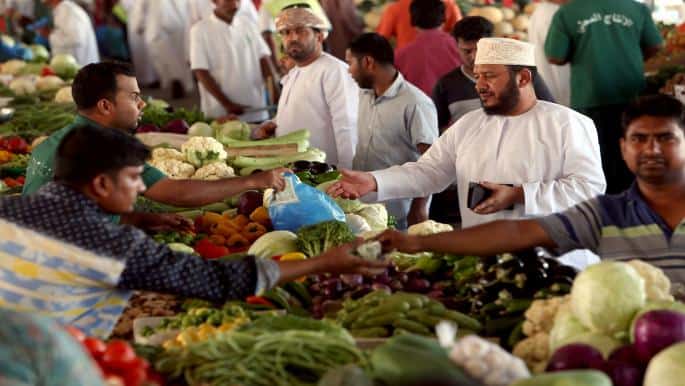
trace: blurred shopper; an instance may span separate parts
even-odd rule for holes
[[[148,86],[159,86],[159,78],[154,67],[150,49],[145,38],[145,31],[150,15],[149,11],[150,7],[150,0],[135,0],[132,4],[128,11],[128,21],[127,26],[129,46],[135,70],[137,80],[143,87]]]
[[[644,61],[655,54],[663,43],[647,6],[634,0],[573,0],[560,8],[554,16],[545,42],[545,53],[551,63],[559,65],[571,63],[571,107],[593,119],[598,131],[604,171],[608,182],[607,193],[618,193],[628,188],[634,178],[622,161],[622,157],[617,145],[622,134],[621,115],[627,104],[645,88]]]
[[[418,32],[411,22],[410,7],[412,0],[399,0],[388,5],[383,12],[377,32],[388,39],[396,38],[396,51],[410,43],[416,38]],[[455,24],[462,16],[459,7],[451,0],[443,0],[445,7],[445,11],[444,23],[442,27],[443,31],[450,32]]]
[[[447,33],[443,32],[440,28],[444,21],[445,5],[442,0],[413,0],[410,6],[411,22],[418,32],[414,41],[397,50],[396,60],[395,64],[406,79],[430,96],[438,79],[461,64],[456,44],[453,38]]]
[[[153,64],[160,79],[162,88],[171,90],[171,95],[173,99],[185,97],[186,92],[194,89],[194,83],[188,63],[187,46],[188,5],[187,0],[147,0],[149,3],[147,24],[145,28],[145,39],[151,54]]]
[[[351,41],[364,32],[364,22],[357,10],[354,0],[321,0],[321,4],[332,24],[332,29],[326,41],[326,46],[327,52],[340,59],[345,60],[346,49]]]
[[[191,68],[199,82],[202,111],[208,118],[218,118],[232,114],[239,115],[241,120],[249,122],[261,122],[268,119],[268,112],[264,110],[248,111],[266,107],[265,79],[272,75],[269,63],[271,52],[253,22],[239,12],[239,0],[214,0],[216,7],[213,14],[194,25],[191,30],[190,45]]]
[[[95,63],[100,61],[96,37],[90,16],[81,7],[70,0],[42,0],[53,9],[53,27],[49,35],[49,39],[51,50],[53,55],[60,54],[69,54],[73,56],[80,65],[86,65],[91,63]]]
[[[556,102],[570,107],[571,82],[570,84],[570,65],[567,64],[562,66],[556,65],[549,63],[545,55],[544,48],[550,25],[553,17],[561,5],[566,3],[570,0],[545,0],[536,5],[534,13],[531,15],[528,28],[528,33],[529,41],[536,45],[536,62],[539,74],[544,80]]]

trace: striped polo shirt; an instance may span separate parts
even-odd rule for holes
[[[560,254],[575,249],[590,249],[604,259],[623,261],[639,259],[661,268],[673,283],[685,283],[685,219],[672,231],[665,222],[646,202],[639,191],[636,183],[620,195],[602,195],[579,204],[564,212],[551,215],[538,219],[539,223],[558,246]]]

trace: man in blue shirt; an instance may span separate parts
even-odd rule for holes
[[[623,135],[620,142],[622,155],[628,167],[636,177],[636,182],[626,191],[618,195],[602,195],[579,204],[563,212],[536,219],[516,221],[498,221],[461,231],[449,232],[423,237],[410,237],[392,231],[380,237],[387,249],[397,249],[404,252],[435,251],[469,255],[487,255],[524,249],[534,246],[543,246],[554,249],[561,253],[576,249],[590,249],[604,259],[621,260],[641,259],[662,269],[673,282],[685,283],[685,111],[682,104],[671,96],[660,95],[643,98],[629,105],[623,115]]]

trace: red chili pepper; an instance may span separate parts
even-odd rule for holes
[[[254,305],[262,305],[270,307],[275,308],[274,304],[265,298],[260,296],[248,296],[246,299],[246,303]]]
[[[16,180],[19,184],[24,185],[25,183],[25,176],[20,176],[16,178]]]
[[[9,177],[7,177],[3,179],[4,184],[8,187],[11,188],[17,187],[23,185],[13,178]]]
[[[26,153],[28,150],[28,143],[22,138],[18,136],[7,136],[9,137],[4,137],[0,139],[0,148],[16,154]]]
[[[280,261],[280,260],[282,256],[283,255],[279,255],[271,257],[272,260],[276,261]]]
[[[226,247],[213,244],[209,239],[202,239],[196,243],[194,248],[197,253],[201,256],[206,259],[215,259],[226,256],[230,254],[230,250]]]

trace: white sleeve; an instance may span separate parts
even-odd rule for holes
[[[259,11],[259,20],[258,25],[261,32],[272,32],[272,33],[276,31],[275,22],[273,17],[269,11],[267,10],[265,6],[262,6]]]
[[[338,152],[338,165],[344,168],[351,168],[356,149],[357,139],[357,121],[358,111],[359,89],[355,81],[347,71],[346,67],[341,65],[326,71],[323,81],[324,94],[331,117],[337,152]]]
[[[416,162],[409,162],[399,166],[394,166],[387,169],[371,172],[377,183],[378,190],[377,201],[407,198],[424,197],[442,191],[456,179],[456,167],[455,169],[457,143],[460,131],[458,123],[451,127],[441,136],[432,145]]]
[[[253,32],[257,46],[257,50],[258,58],[269,57],[272,55],[271,50],[262,36],[257,26],[251,23],[249,28],[251,32]]]
[[[49,36],[49,40],[53,53],[72,53],[74,47],[81,45],[80,40],[81,35],[79,29],[78,17],[71,12],[67,7],[69,5],[65,4],[54,13],[54,20],[53,18],[54,27]]]
[[[565,130],[563,149],[559,149],[563,155],[561,175],[558,179],[550,181],[531,182],[523,184],[525,200],[525,215],[560,212],[576,204],[604,193],[606,186],[606,181],[603,172],[596,128],[593,121],[586,117],[577,115],[572,117]]]
[[[191,70],[209,70],[210,68],[209,57],[207,48],[205,45],[205,35],[201,24],[195,24],[190,31],[190,58]]]

